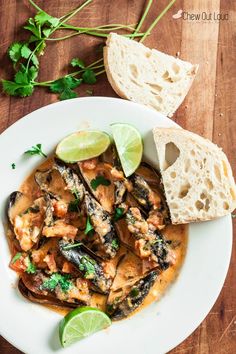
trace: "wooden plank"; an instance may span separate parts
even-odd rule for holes
[[[184,18],[189,18],[185,20],[182,18],[182,30],[180,56],[183,59],[199,64],[199,69],[198,74],[191,89],[184,102],[177,113],[176,117],[176,121],[183,127],[211,139],[213,130],[213,120],[215,92],[216,75],[217,47],[219,22],[215,21],[194,20],[190,20],[190,14],[200,14],[201,17],[203,12],[210,13],[219,12],[220,6],[220,0],[199,0],[195,1],[183,1]]]

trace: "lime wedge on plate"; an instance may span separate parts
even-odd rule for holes
[[[123,169],[126,177],[130,176],[138,167],[141,161],[143,152],[143,145],[141,136],[139,132],[136,128],[131,125],[123,123],[115,123],[111,125],[112,132],[117,150],[121,163]]]
[[[69,346],[69,345],[86,337],[98,331],[106,328],[111,325],[111,321],[109,317],[103,312],[95,308],[85,306],[85,307],[76,308],[76,309],[68,313],[61,321],[59,327],[59,334],[61,343],[63,347]]]
[[[56,150],[56,154],[62,161],[70,163],[81,161],[96,157],[100,155],[107,149],[110,144],[110,139],[109,135],[101,131],[79,131],[72,134],[63,139],[57,146]]]

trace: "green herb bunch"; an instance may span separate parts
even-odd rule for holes
[[[153,0],[149,0],[144,12],[136,28],[131,25],[115,24],[110,24],[93,27],[78,27],[68,24],[68,21],[84,8],[90,4],[93,0],[86,0],[82,5],[59,18],[52,16],[43,10],[32,0],[27,0],[37,11],[36,15],[28,20],[26,24],[23,28],[28,32],[29,36],[27,40],[12,43],[8,50],[9,57],[12,62],[15,73],[14,77],[11,81],[2,79],[3,91],[8,95],[22,97],[31,96],[36,87],[46,87],[53,93],[58,94],[59,99],[63,100],[77,97],[78,95],[75,89],[83,83],[94,85],[99,75],[105,72],[102,58],[87,66],[80,58],[73,58],[70,63],[71,67],[77,68],[77,70],[55,80],[41,82],[37,81],[39,73],[40,61],[39,59],[44,53],[48,43],[58,41],[65,40],[78,35],[84,34],[97,37],[106,38],[110,32],[118,30],[124,30],[129,33],[122,35],[132,38],[140,38],[141,43],[149,35],[158,22],[174,3],[177,0],[172,0],[144,33],[141,33],[140,30],[152,4]],[[59,30],[70,31],[70,34],[60,37],[54,37],[53,34]],[[87,94],[91,95],[93,90],[86,90]]]

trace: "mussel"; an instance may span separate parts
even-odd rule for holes
[[[53,168],[57,170],[60,174],[62,177],[66,185],[68,190],[75,196],[77,200],[82,201],[84,197],[84,187],[79,177],[72,168],[71,168],[66,165],[60,160],[56,158],[55,157]]]
[[[156,279],[157,279],[158,273],[157,271],[151,271],[150,273],[141,279],[134,283],[129,292],[124,298],[116,298],[113,303],[107,303],[107,311],[113,321],[122,319],[128,316],[141,305],[148,294]]]
[[[83,277],[91,281],[94,290],[103,294],[107,294],[109,291],[112,282],[111,278],[105,276],[103,271],[102,264],[90,256],[92,255],[85,251],[85,247],[82,245],[78,245],[77,247],[73,247],[72,248],[73,244],[61,240],[59,243],[59,249],[62,255],[77,268]]]
[[[90,192],[107,212],[112,213],[114,206],[114,200],[115,194],[114,185],[111,174],[112,166],[105,162],[100,161],[96,158],[84,161],[78,163],[79,168],[82,176]]]
[[[136,254],[142,259],[151,259],[155,262],[160,269],[164,269],[168,268],[167,256],[168,254],[168,245],[161,233],[151,224],[148,223],[148,221],[137,207],[130,207],[127,212],[125,218],[117,222],[116,225],[117,232],[122,243],[123,243]]]
[[[119,248],[119,242],[115,230],[113,226],[111,217],[108,212],[104,210],[100,204],[87,192],[85,192],[84,203],[86,212],[89,217],[95,232],[98,236],[99,242],[97,246],[98,253],[100,247],[100,254],[104,254],[104,258],[113,258],[116,254]]]
[[[23,251],[27,251],[31,249],[38,241],[44,224],[45,214],[45,210],[46,202],[43,196],[35,200],[31,205],[26,208],[26,205],[29,205],[29,199],[20,192],[14,192],[9,196],[8,209],[8,216],[12,226],[15,235]]]
[[[88,305],[90,301],[89,289],[87,288],[82,291],[76,287],[75,283],[74,285],[75,280],[71,279],[69,280],[68,276],[64,276],[59,274],[60,273],[55,273],[50,276],[46,274],[42,271],[38,271],[34,274],[30,274],[24,273],[22,274],[18,284],[18,287],[23,296],[32,301],[44,304],[48,304],[56,306],[73,308],[84,305]],[[66,282],[58,282],[56,285],[56,280],[59,276],[61,280],[62,278],[67,279]],[[67,286],[65,288],[65,283]]]

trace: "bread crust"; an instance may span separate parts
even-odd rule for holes
[[[191,86],[198,70],[198,65],[193,65],[187,62],[185,62],[158,51],[154,49],[152,50],[139,43],[135,42],[113,33],[111,33],[107,39],[106,45],[103,50],[104,64],[108,80],[114,91],[122,98],[131,100],[137,103],[141,103],[157,110],[161,113],[170,117],[172,117],[174,113],[183,101]],[[124,85],[119,81],[126,82],[129,86],[129,79],[122,77],[118,81],[114,60],[112,60],[112,55],[113,47],[120,41],[122,44],[124,40],[126,41],[130,41],[135,48],[135,50],[140,50],[140,53],[146,50],[156,56],[163,56],[181,66],[187,65],[188,69],[182,78],[184,80],[181,94],[176,94],[176,98],[170,100],[171,94],[168,94],[167,85],[165,88],[166,92],[163,97],[159,97],[158,93],[152,93],[152,90],[148,91],[146,83],[141,89],[124,87]],[[128,50],[125,54],[127,59]],[[159,80],[163,80],[160,75]],[[140,86],[138,82],[136,86]],[[163,104],[159,102],[163,100]],[[140,48],[136,49],[138,45]],[[128,66],[128,59],[126,64]],[[164,102],[168,100],[171,102]]]
[[[231,213],[236,207],[236,188],[230,164],[226,156],[220,147],[208,140],[196,134],[183,129],[173,128],[157,128],[153,130],[154,141],[155,141],[165,193],[173,224],[181,224],[200,221],[205,221],[217,218]],[[167,164],[168,147],[170,149],[170,144],[174,144],[176,148],[176,155],[173,160],[169,159]],[[173,157],[173,146],[171,145]]]

